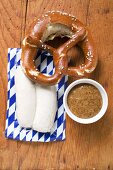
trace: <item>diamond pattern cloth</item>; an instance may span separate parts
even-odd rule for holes
[[[6,138],[8,138],[23,141],[47,142],[63,140],[65,139],[65,135],[66,121],[65,113],[63,105],[63,98],[64,92],[66,88],[67,84],[67,76],[64,76],[61,80],[56,86],[57,86],[57,93],[58,109],[56,113],[55,121],[50,133],[42,133],[29,129],[21,128],[18,123],[16,116],[16,100],[15,81],[15,72],[17,68],[20,64],[21,49],[19,48],[9,48],[8,51],[8,92],[7,106],[6,121],[6,125],[5,134]],[[38,69],[43,73],[47,73],[51,75],[53,74],[54,70],[53,60],[51,54],[45,51],[39,51],[38,49],[37,56],[37,62],[41,64],[39,66],[38,64]]]

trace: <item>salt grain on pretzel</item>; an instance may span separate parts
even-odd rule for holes
[[[97,64],[97,57],[94,53],[93,44],[91,36],[89,32],[83,24],[77,19],[73,16],[64,13],[52,11],[53,12],[49,12],[42,17],[37,22],[33,23],[32,28],[31,28],[23,41],[22,50],[21,60],[22,62],[22,66],[24,69],[25,73],[32,81],[45,85],[53,85],[57,83],[61,79],[63,75],[66,75],[78,77],[82,77],[86,75],[86,74],[90,74],[95,68]],[[34,61],[37,54],[37,49],[47,50],[48,51],[53,55],[53,59],[55,67],[55,73],[51,76],[45,75],[40,72],[39,71],[35,66],[35,62]],[[84,53],[85,59],[85,63],[77,67],[68,67],[69,56],[68,54],[69,50],[78,44],[81,47]],[[58,36],[64,37],[62,36],[70,38],[69,39],[69,40],[57,48],[54,48],[46,44],[47,41],[52,40],[56,37],[60,37]]]

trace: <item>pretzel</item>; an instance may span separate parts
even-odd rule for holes
[[[59,82],[63,75],[67,75],[71,76],[82,77],[86,75],[91,73],[95,68],[97,63],[97,57],[98,56],[94,55],[93,44],[91,36],[89,32],[81,22],[73,16],[69,15],[65,13],[57,12],[51,11],[53,12],[49,12],[43,16],[35,22],[32,24],[31,28],[26,36],[23,41],[22,46],[21,62],[23,69],[25,73],[33,82],[42,84],[43,85],[53,85]],[[34,61],[37,54],[37,49],[47,50],[48,51],[53,55],[53,59],[55,68],[55,73],[51,76],[43,74],[36,68],[35,63]],[[77,67],[68,67],[69,56],[68,53],[77,43],[83,50],[85,58],[85,63]],[[59,36],[65,36],[69,38],[69,40],[67,41],[59,47],[58,48],[54,48],[49,45],[45,43],[49,40],[53,40],[53,38]]]

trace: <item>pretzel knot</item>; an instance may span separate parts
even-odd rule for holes
[[[28,34],[23,41],[22,47],[22,51],[21,60],[22,66],[25,73],[31,80],[37,83],[39,83],[43,85],[53,85],[59,82],[63,75],[66,75],[78,77],[82,77],[93,72],[97,64],[97,57],[94,53],[93,44],[91,36],[89,32],[81,22],[73,16],[69,15],[65,13],[57,12],[50,12],[40,18],[37,22],[33,23],[33,25]],[[51,76],[45,75],[40,72],[37,69],[34,61],[37,54],[37,49],[43,49],[48,51],[53,55],[53,59],[55,67],[55,71],[53,75]],[[68,67],[68,59],[69,61],[68,51],[77,44],[81,47],[84,53],[85,59],[85,63],[77,67]],[[54,48],[46,43],[49,40],[53,40],[54,38],[59,36],[64,36],[69,38],[66,42],[59,47],[58,48]]]

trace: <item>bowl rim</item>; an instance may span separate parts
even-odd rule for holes
[[[91,79],[85,78],[81,78],[83,79],[76,80],[69,85],[66,90],[64,94],[63,100],[63,104],[66,112],[70,118],[79,123],[84,124],[88,124],[93,123],[97,121],[102,118],[106,111],[108,106],[108,97],[106,92],[102,85],[96,81]],[[102,107],[100,111],[93,117],[89,118],[80,118],[78,117],[70,111],[70,110],[67,103],[67,98],[68,94],[73,87],[80,84],[85,84],[83,83],[88,84],[90,84],[96,87],[99,91],[102,97]]]

